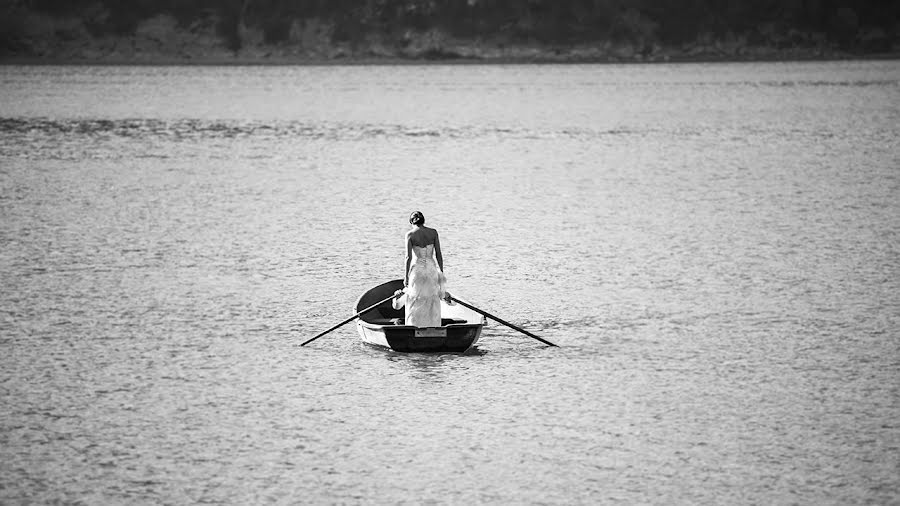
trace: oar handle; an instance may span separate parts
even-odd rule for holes
[[[392,295],[362,310],[358,312],[354,315],[329,329],[304,342],[299,346],[304,346],[309,343],[315,340],[355,319],[363,314],[396,297],[393,293]]]
[[[498,322],[522,333],[541,342],[553,347],[558,347],[558,346],[548,341],[502,319],[498,317],[480,309],[469,304],[454,297],[450,296],[449,299]]]

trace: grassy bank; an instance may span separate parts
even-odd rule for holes
[[[621,63],[809,60],[835,60],[857,58],[900,58],[900,43],[882,30],[857,30],[853,44],[840,44],[822,33],[797,30],[766,30],[738,35],[731,32],[718,35],[706,32],[680,43],[663,42],[649,31],[645,35],[563,42],[550,42],[536,38],[500,32],[487,35],[459,36],[438,28],[362,32],[351,37],[338,36],[335,23],[320,19],[294,20],[274,38],[265,25],[238,24],[234,30],[223,32],[221,19],[215,16],[200,18],[187,23],[169,14],[159,14],[137,21],[125,31],[98,30],[86,14],[75,16],[50,15],[31,11],[17,11],[18,15],[0,22],[5,43],[0,46],[0,63],[129,64],[391,64],[436,62],[453,63]]]

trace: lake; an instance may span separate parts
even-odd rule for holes
[[[900,490],[900,61],[618,65],[200,66],[1,66],[0,84],[0,502],[107,504],[359,504],[899,504]],[[407,216],[417,208],[440,233],[449,291],[560,346],[553,349],[493,321],[467,354],[399,354],[362,345],[351,323],[302,348],[299,343],[351,316],[357,296],[378,283],[402,277]]]

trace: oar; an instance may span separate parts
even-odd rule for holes
[[[449,295],[449,299],[498,322],[524,334],[532,338],[554,347],[558,347],[558,346],[517,326],[505,321],[498,317]]]
[[[327,330],[304,342],[299,346],[304,346],[309,343],[338,328],[352,321],[361,315],[394,298],[397,296],[393,294],[388,297],[360,311],[351,317],[338,324]]]

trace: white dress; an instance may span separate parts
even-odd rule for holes
[[[424,247],[411,246],[415,258],[410,267],[408,282],[403,299],[405,299],[405,324],[420,327],[436,327],[441,325],[441,300],[445,294],[446,278],[434,259],[434,245],[430,244]]]

